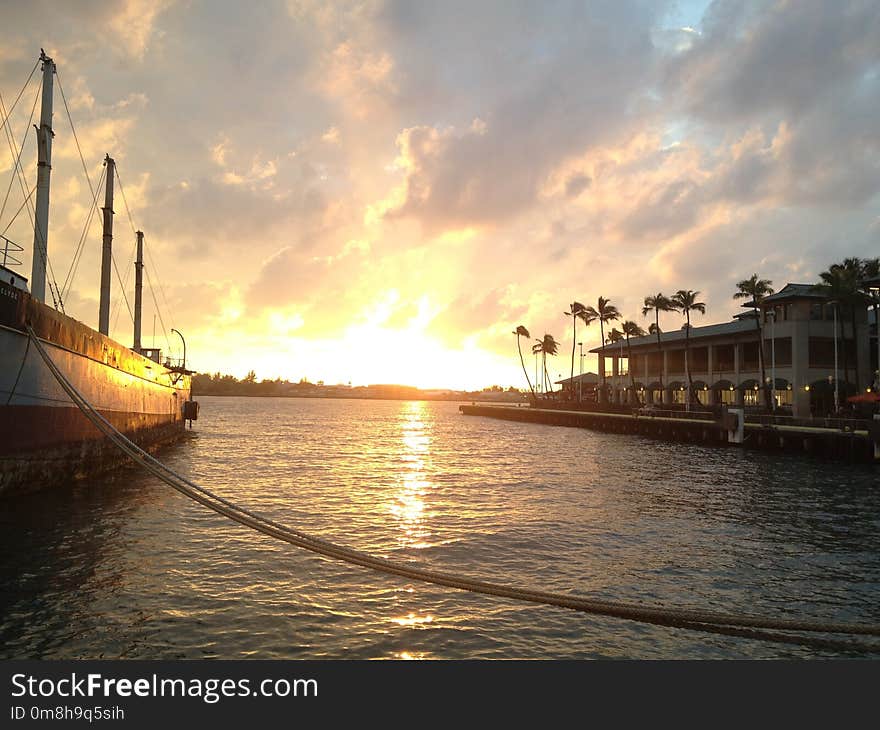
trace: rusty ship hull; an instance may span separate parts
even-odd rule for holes
[[[70,400],[30,342],[27,326],[31,326],[56,365],[77,390],[116,428],[144,448],[152,450],[161,445],[179,439],[185,434],[184,405],[190,398],[191,379],[187,371],[166,367],[33,298],[28,292],[0,280],[0,494],[29,490],[98,473],[119,464],[125,458],[87,419]]]

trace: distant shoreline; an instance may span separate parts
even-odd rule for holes
[[[384,394],[369,395],[365,394],[351,395],[329,394],[325,395],[303,394],[268,394],[254,393],[250,394],[234,393],[196,393],[191,394],[193,398],[210,397],[276,398],[291,399],[336,400],[376,400],[399,401],[430,401],[498,403],[509,404],[528,403],[528,399],[497,399],[464,395],[463,396],[405,395],[396,396]]]

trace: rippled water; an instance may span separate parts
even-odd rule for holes
[[[880,623],[880,486],[876,469],[749,452],[669,444],[637,437],[461,416],[453,403],[204,397],[195,436],[159,454],[169,465],[210,489],[289,525],[382,556],[482,578],[611,599],[777,616]],[[385,576],[318,557],[259,535],[202,508],[132,468],[95,483],[68,485],[3,502],[0,520],[0,655],[4,658],[401,658],[652,658],[880,656],[880,649],[793,645],[646,625],[475,595]]]

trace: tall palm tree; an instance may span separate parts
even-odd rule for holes
[[[598,320],[600,324],[600,340],[602,345],[605,345],[604,330],[604,323],[620,319],[620,314],[616,307],[610,304],[610,300],[600,296],[597,302],[597,308],[587,307],[586,311],[589,315],[592,321]],[[605,388],[605,368],[601,367],[601,382],[603,393]]]
[[[570,310],[564,313],[564,315],[572,317],[573,331],[573,336],[571,356],[571,378],[572,386],[573,388],[574,366],[575,350],[577,339],[576,333],[577,321],[580,316],[586,309],[584,305],[579,302],[575,301],[570,304]]]
[[[524,364],[524,361],[521,349],[520,338],[523,337],[530,339],[530,334],[527,328],[520,324],[513,333],[517,339],[517,345],[523,371],[528,383],[530,391],[532,395],[532,399],[535,400],[536,396],[534,387],[531,382],[526,368]]]
[[[676,310],[680,312],[686,317],[685,330],[685,369],[687,374],[688,384],[688,403],[694,403],[694,391],[692,375],[689,366],[689,336],[691,327],[690,318],[690,312],[695,311],[705,315],[705,303],[695,300],[700,293],[699,291],[687,290],[679,290],[672,298],[672,302]]]
[[[663,353],[661,339],[661,330],[659,324],[659,316],[660,312],[669,312],[675,309],[670,299],[661,293],[655,294],[657,295],[645,297],[642,312],[643,316],[647,316],[653,310],[656,321],[649,328],[649,332],[656,335],[658,347],[661,363],[659,371],[659,380],[662,392],[663,387]]]
[[[854,384],[857,391],[859,387],[860,375],[858,364],[858,346],[856,330],[856,310],[867,305],[867,299],[861,289],[862,271],[862,262],[857,258],[846,258],[843,262],[832,264],[828,270],[820,273],[820,282],[815,288],[828,296],[838,309],[838,322],[840,330],[840,337],[843,342],[843,358],[844,380],[848,382],[849,360],[849,350],[845,342],[844,315],[849,312],[853,335]]]
[[[768,411],[771,407],[771,389],[766,388],[766,378],[764,352],[763,333],[760,308],[762,300],[766,297],[774,293],[771,280],[761,279],[756,272],[748,279],[738,282],[737,289],[733,296],[734,299],[747,299],[753,310],[755,321],[759,336],[759,349],[758,349],[762,388],[764,392],[765,404]]]
[[[546,358],[548,354],[554,356],[558,353],[558,345],[553,336],[549,334],[545,334],[543,339],[536,339],[536,343],[532,348],[532,353],[541,353],[542,357],[543,373],[545,388],[545,393],[549,393],[553,392],[552,383],[547,371]]]
[[[634,370],[632,364],[632,359],[630,337],[641,337],[646,335],[645,330],[632,320],[625,320],[622,325],[622,331],[625,337],[626,341],[628,364],[631,386],[635,393],[635,387]]]
[[[880,275],[880,258],[862,259],[862,277],[861,288],[873,307],[875,318],[875,325],[878,337],[878,343],[880,343],[880,290],[876,289],[871,289],[865,284],[865,280],[872,279],[877,279]],[[878,361],[877,381],[873,383],[876,387],[880,387],[880,359]],[[878,353],[880,353],[880,344],[878,344]]]

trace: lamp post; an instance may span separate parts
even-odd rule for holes
[[[873,384],[875,389],[876,390],[880,390],[880,316],[875,319],[875,332],[877,343],[878,368],[876,372],[877,376]],[[880,299],[880,285],[868,287],[875,294],[873,295],[876,299]],[[880,314],[876,308],[875,309],[875,314]]]
[[[771,411],[775,413],[777,404],[776,397],[775,351],[775,321],[776,313],[775,309],[769,309],[766,314],[771,318],[771,399]]]
[[[543,384],[538,384],[538,361],[537,352],[534,352],[535,360],[535,382],[538,393],[541,393]]]
[[[833,325],[834,333],[834,361],[833,392],[835,416],[839,414],[839,397],[838,374],[838,310],[837,301],[833,302],[834,312],[834,321]]]
[[[182,341],[183,345],[183,361],[182,366],[185,371],[186,367],[186,343],[184,338],[182,334],[176,329],[172,328],[171,331],[177,333],[180,337]]]
[[[582,389],[583,381],[582,383],[583,367],[583,342],[578,342],[579,350],[579,370],[578,393],[578,402],[580,403],[582,400]]]

